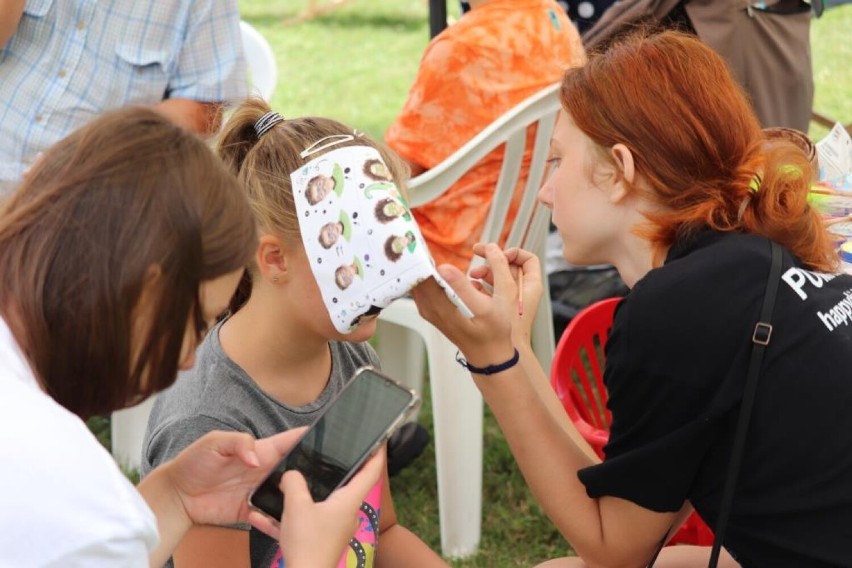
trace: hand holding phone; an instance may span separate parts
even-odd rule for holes
[[[287,506],[280,524],[264,513],[251,511],[248,518],[252,525],[280,543],[286,566],[336,566],[352,536],[353,519],[357,514],[366,495],[378,483],[386,469],[386,454],[381,448],[377,453],[368,458],[361,468],[344,486],[337,489],[324,501],[314,502],[306,481],[302,475],[295,471],[287,472],[282,478],[281,489],[287,496]]]
[[[365,460],[385,442],[393,432],[420,403],[419,395],[414,391],[383,375],[371,367],[362,367],[330,403],[291,450],[249,497],[250,506],[277,521],[282,517],[284,496],[279,487],[282,475],[287,471],[296,470],[303,474],[313,501],[324,501],[334,490],[347,482],[358,470]]]

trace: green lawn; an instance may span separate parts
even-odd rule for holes
[[[415,75],[421,54],[428,41],[428,14],[426,0],[352,0],[350,4],[322,17],[297,25],[284,25],[284,21],[295,16],[306,2],[302,0],[240,0],[242,16],[259,30],[270,42],[279,64],[279,86],[273,98],[273,106],[285,116],[315,115],[332,117],[380,139],[400,108]]]
[[[852,123],[852,71],[849,66],[852,62],[852,43],[849,39],[852,28],[852,4],[847,4],[825,11],[822,17],[813,23],[811,40],[814,64],[814,79],[816,87],[814,109],[846,125]],[[809,134],[814,140],[818,140],[829,131],[825,128],[812,124]]]
[[[427,0],[353,0],[346,7],[306,23],[290,26],[281,24],[300,10],[305,0],[239,0],[243,16],[269,39],[279,63],[279,86],[273,98],[273,106],[286,116],[319,115],[334,117],[379,139],[402,106],[428,38]],[[570,548],[545,517],[531,497],[492,418],[486,414],[483,513],[483,529],[480,554],[472,558],[452,563],[458,567],[491,567],[530,566],[553,557],[570,553]],[[852,29],[852,4],[828,10],[812,27],[816,88],[815,108],[828,115],[852,123],[852,75],[848,69],[852,58],[852,43],[848,41],[848,30]],[[426,454],[392,481],[396,507],[402,522],[436,549],[440,549],[434,459],[430,446]],[[431,429],[428,392],[420,420]],[[827,130],[814,125],[810,133],[815,139],[823,136]],[[456,1],[449,0],[451,15],[457,15]]]

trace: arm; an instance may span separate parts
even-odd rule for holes
[[[186,32],[177,54],[177,60],[168,81],[167,98],[155,107],[176,123],[204,136],[215,134],[220,126],[222,115],[222,106],[229,101],[242,100],[248,93],[248,78],[243,54],[237,2],[233,0],[193,0],[186,24]]]
[[[225,432],[214,432],[207,434],[178,454],[174,459],[151,471],[138,485],[138,489],[149,505],[157,519],[160,536],[159,546],[150,557],[151,566],[162,566],[193,524],[210,524],[221,525],[247,521],[249,516],[247,497],[298,438],[301,429],[296,429],[257,442],[248,434]]]
[[[280,487],[286,498],[284,513],[279,527],[267,517],[257,512],[250,512],[249,519],[254,526],[269,535],[278,538],[284,552],[285,564],[288,568],[332,568],[336,567],[345,548],[351,537],[359,509],[365,497],[386,469],[386,453],[383,449],[366,462],[359,472],[343,487],[336,490],[324,501],[314,503],[304,478],[298,471],[289,471],[283,475]]]
[[[612,497],[590,499],[577,476],[578,470],[596,463],[567,431],[542,396],[542,389],[525,369],[535,363],[531,360],[494,375],[473,377],[499,424],[531,490],[549,517],[586,563],[593,566],[634,566],[650,558],[659,542],[675,521],[678,513],[656,513],[625,500]],[[494,295],[476,290],[459,270],[446,266],[440,267],[441,273],[477,316],[467,321],[444,296],[436,283],[427,281],[413,291],[420,313],[455,342],[472,365],[484,366],[509,359],[513,352],[512,321],[517,309],[517,287],[512,271],[523,270],[525,280],[535,279],[540,271],[538,260],[531,254],[520,250],[511,261],[496,245],[478,246],[475,252],[486,257],[493,273]],[[517,408],[525,409],[524,420],[517,420]]]
[[[596,463],[600,461],[595,451],[581,435],[569,418],[550,384],[550,378],[539,363],[531,344],[532,328],[543,291],[543,284],[541,280],[542,271],[534,268],[529,276],[524,277],[522,295],[524,308],[523,313],[512,311],[512,343],[520,352],[520,362],[532,386],[550,413],[572,440]],[[482,279],[493,287],[493,276],[488,265],[480,265],[472,270],[470,276],[476,279]],[[505,251],[507,261],[512,262],[525,253],[517,248]]]
[[[24,8],[25,0],[0,0],[0,13],[2,16],[0,19],[0,48],[3,48],[14,34],[22,17]]]
[[[281,459],[304,431],[300,427],[256,442],[248,433],[212,432],[202,437],[167,463],[151,471],[137,487],[157,518],[161,542],[149,558],[151,567],[163,565],[181,540],[194,524],[219,525],[248,522],[282,543],[289,568],[335,566],[352,532],[353,521],[363,498],[376,481],[385,467],[385,453],[380,452],[368,461],[357,475],[344,487],[339,489],[323,502],[314,503],[303,477],[295,471],[283,475],[281,486],[287,501],[280,527],[265,516],[248,508],[247,497]]]
[[[390,488],[390,481],[385,469],[382,490],[382,508],[380,522],[380,531],[376,561],[376,568],[389,568],[404,566],[413,568],[426,567],[445,567],[449,566],[418,537],[406,528],[398,524]]]
[[[182,539],[174,552],[173,559],[175,568],[250,568],[250,558],[249,531],[233,528],[214,526],[193,526]]]
[[[215,134],[221,125],[223,110],[221,103],[203,102],[180,98],[162,100],[154,106],[155,109],[178,125],[205,137]]]

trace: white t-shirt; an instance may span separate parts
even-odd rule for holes
[[[142,497],[121,472],[110,455],[90,432],[83,421],[62,407],[42,391],[4,320],[0,318],[0,460],[0,568],[30,566],[93,567],[147,567],[149,554],[158,543],[156,519]]]

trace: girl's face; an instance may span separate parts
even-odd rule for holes
[[[616,173],[615,167],[601,158],[596,150],[593,142],[575,126],[570,116],[563,110],[560,114],[552,136],[548,160],[548,176],[538,195],[539,202],[552,209],[552,220],[563,240],[563,255],[569,262],[582,265],[586,264],[609,263],[608,253],[615,238],[619,217],[610,196]]]
[[[205,332],[214,325],[217,319],[227,308],[230,300],[234,293],[242,275],[243,268],[233,272],[201,283],[199,287],[199,294],[200,310],[206,324]],[[179,370],[188,370],[194,365],[196,349],[202,338],[198,337],[196,324],[193,317],[189,317],[186,328],[179,361]]]
[[[360,325],[350,334],[341,334],[335,329],[310,265],[306,252],[301,245],[298,250],[290,251],[288,255],[289,261],[288,270],[292,272],[289,284],[280,292],[287,295],[288,306],[287,311],[292,321],[307,333],[327,339],[341,341],[360,342],[368,340],[375,332],[376,328],[375,316],[362,318]],[[351,283],[351,278],[356,278],[357,270],[355,266],[347,266],[345,270],[347,282]]]

